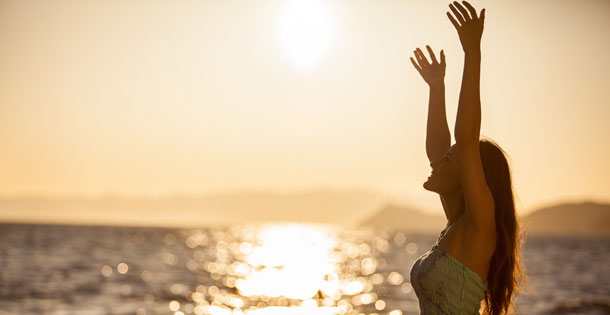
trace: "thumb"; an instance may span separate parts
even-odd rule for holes
[[[441,64],[444,65],[445,65],[445,57],[444,50],[441,50],[440,54]]]

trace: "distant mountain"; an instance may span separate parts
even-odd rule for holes
[[[530,235],[588,235],[592,236],[605,235],[610,236],[610,204],[600,204],[589,202],[583,203],[569,203],[561,204],[536,210],[521,219],[525,231]],[[381,208],[371,216],[360,221],[361,226],[384,227],[405,231],[438,232],[444,227],[446,220],[444,216],[427,214],[409,207],[387,204]]]
[[[334,190],[320,189],[297,192],[243,191],[211,194],[200,196],[178,196],[158,199],[146,198],[121,198],[117,197],[99,198],[30,198],[0,199],[0,222],[118,225],[161,226],[198,226],[253,222],[273,222],[286,221],[326,223],[341,225],[351,225],[356,224],[373,210],[378,208],[388,198],[382,194],[366,190]]]
[[[598,235],[606,235],[610,236],[610,204],[601,204],[589,202],[583,203],[569,203],[561,204],[536,210],[523,218],[524,229],[530,234],[537,235],[589,235],[593,236]]]
[[[443,229],[446,223],[446,219],[444,216],[427,214],[409,207],[387,204],[381,208],[373,215],[360,222],[361,226],[372,227],[385,227],[398,230],[414,232],[437,233]]]

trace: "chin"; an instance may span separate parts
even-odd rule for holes
[[[429,178],[427,181],[423,183],[423,188],[429,191],[435,192],[437,191],[433,188],[435,188],[433,184],[433,182],[432,184]]]
[[[426,190],[440,194],[444,187],[443,183],[438,181],[438,178],[433,177],[429,177],[423,184],[423,188]]]

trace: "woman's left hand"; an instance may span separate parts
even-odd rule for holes
[[[447,14],[451,22],[457,30],[463,49],[465,53],[480,53],[480,47],[481,39],[484,27],[485,9],[482,9],[480,14],[477,16],[476,10],[467,1],[463,1],[464,7],[456,1],[448,5],[455,16],[454,18],[449,11]]]
[[[430,46],[426,46],[431,58],[432,62],[429,62],[427,58],[423,53],[421,49],[417,48],[414,52],[415,57],[418,61],[415,61],[412,56],[410,59],[412,63],[415,68],[420,74],[426,83],[431,87],[432,87],[438,84],[443,84],[444,80],[446,66],[444,53],[441,49],[440,56],[440,63],[438,62],[434,53]]]

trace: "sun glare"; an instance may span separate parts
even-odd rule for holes
[[[318,61],[329,42],[331,37],[331,25],[328,10],[321,1],[311,0],[294,0],[289,2],[282,13],[279,25],[279,37],[282,44],[288,51],[294,62],[301,67],[308,68],[314,65]]]
[[[237,282],[236,285],[240,293],[245,296],[262,295],[273,297],[278,297],[282,296],[293,299],[300,299],[304,300],[313,297],[320,288],[325,287],[325,275],[334,274],[338,269],[329,254],[335,246],[334,239],[330,237],[326,230],[294,225],[280,226],[264,227],[259,233],[258,237],[260,245],[254,248],[248,256],[247,261],[254,271],[247,275],[245,279]]]
[[[199,229],[185,239],[187,247],[195,249],[196,254],[186,265],[191,271],[204,270],[221,286],[212,285],[208,286],[199,285],[191,295],[192,300],[197,304],[194,310],[196,315],[210,314],[215,315],[276,315],[326,315],[351,314],[361,306],[370,308],[380,300],[374,287],[382,283],[384,276],[376,270],[385,268],[379,254],[387,249],[387,239],[374,237],[368,232],[347,234],[328,226],[300,224],[266,224],[261,226],[236,226],[227,231],[217,230],[209,234]],[[401,285],[404,277],[396,271],[390,275],[392,285]],[[204,261],[206,253],[199,248],[214,248],[215,261]],[[111,273],[103,267],[102,272]]]

